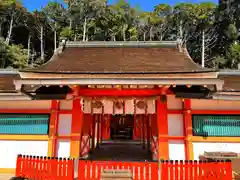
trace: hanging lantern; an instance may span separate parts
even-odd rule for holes
[[[124,105],[124,104],[123,100],[118,100],[114,101],[114,106],[118,109],[122,109]]]
[[[136,104],[137,108],[142,109],[148,108],[147,107],[147,103],[144,101],[138,101]]]
[[[99,109],[103,107],[103,103],[101,101],[97,100],[93,100],[92,103],[93,108]]]

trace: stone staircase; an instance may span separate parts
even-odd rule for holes
[[[94,149],[93,152],[89,155],[88,159],[93,160],[108,160],[115,161],[113,160],[120,161],[148,161],[152,160],[152,153],[149,153],[147,149],[142,149],[142,144],[138,141],[123,141],[125,140],[119,141],[120,140],[116,141],[105,141],[101,144],[100,144],[98,148]]]

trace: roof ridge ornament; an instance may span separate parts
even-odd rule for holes
[[[179,43],[178,41],[77,41],[79,42],[72,41],[68,41],[65,43],[66,47],[73,48],[86,48],[104,47],[108,48],[121,47],[147,47],[153,47],[172,48],[177,48]]]

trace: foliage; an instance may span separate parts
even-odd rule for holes
[[[13,67],[14,68],[23,68],[27,66],[28,65],[27,58],[27,50],[22,47],[24,46],[20,45],[14,45],[16,44],[9,45],[5,44],[5,43],[2,38],[2,40],[0,40],[0,52],[1,68]]]
[[[5,58],[6,56],[6,61],[8,61],[10,66],[14,68],[22,68],[26,67],[28,63],[27,60],[27,50],[23,48],[23,46],[22,45],[18,45],[12,44],[7,47],[6,55]]]
[[[227,5],[223,3],[218,6],[212,2],[192,3],[180,3],[173,6],[166,4],[156,4],[153,11],[149,12],[145,12],[138,7],[133,7],[125,0],[118,0],[114,4],[108,5],[106,0],[65,0],[68,6],[66,7],[59,3],[55,2],[50,2],[40,10],[32,12],[28,12],[21,4],[19,0],[0,0],[0,37],[3,36],[4,40],[0,40],[0,57],[2,67],[8,67],[21,68],[27,66],[28,62],[38,65],[46,61],[51,57],[58,45],[58,41],[63,37],[75,41],[92,41],[96,40],[101,41],[149,41],[176,40],[180,38],[195,61],[199,63],[201,61],[202,43],[205,38],[205,60],[207,67],[224,68],[238,68],[238,63],[240,63],[240,50],[238,42],[239,40],[240,18],[240,8],[238,0],[231,0]],[[28,49],[28,56],[26,57],[26,49]]]
[[[73,37],[73,33],[72,29],[68,27],[65,27],[61,30],[60,35],[60,36],[65,38],[70,39]]]
[[[236,42],[237,43],[232,44],[230,47],[228,52],[227,53],[228,62],[230,67],[233,68],[238,68],[238,66],[240,62],[240,44]]]

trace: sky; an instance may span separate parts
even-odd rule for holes
[[[177,3],[185,2],[189,2],[196,3],[207,1],[211,1],[217,4],[218,0],[128,0],[133,6],[138,5],[140,6],[140,8],[146,11],[151,11],[155,5],[162,3],[163,4],[168,4],[173,5]],[[30,11],[32,11],[36,9],[39,9],[44,6],[50,1],[55,1],[62,2],[62,0],[21,0],[25,7]],[[117,0],[108,0],[109,3],[112,3]]]

